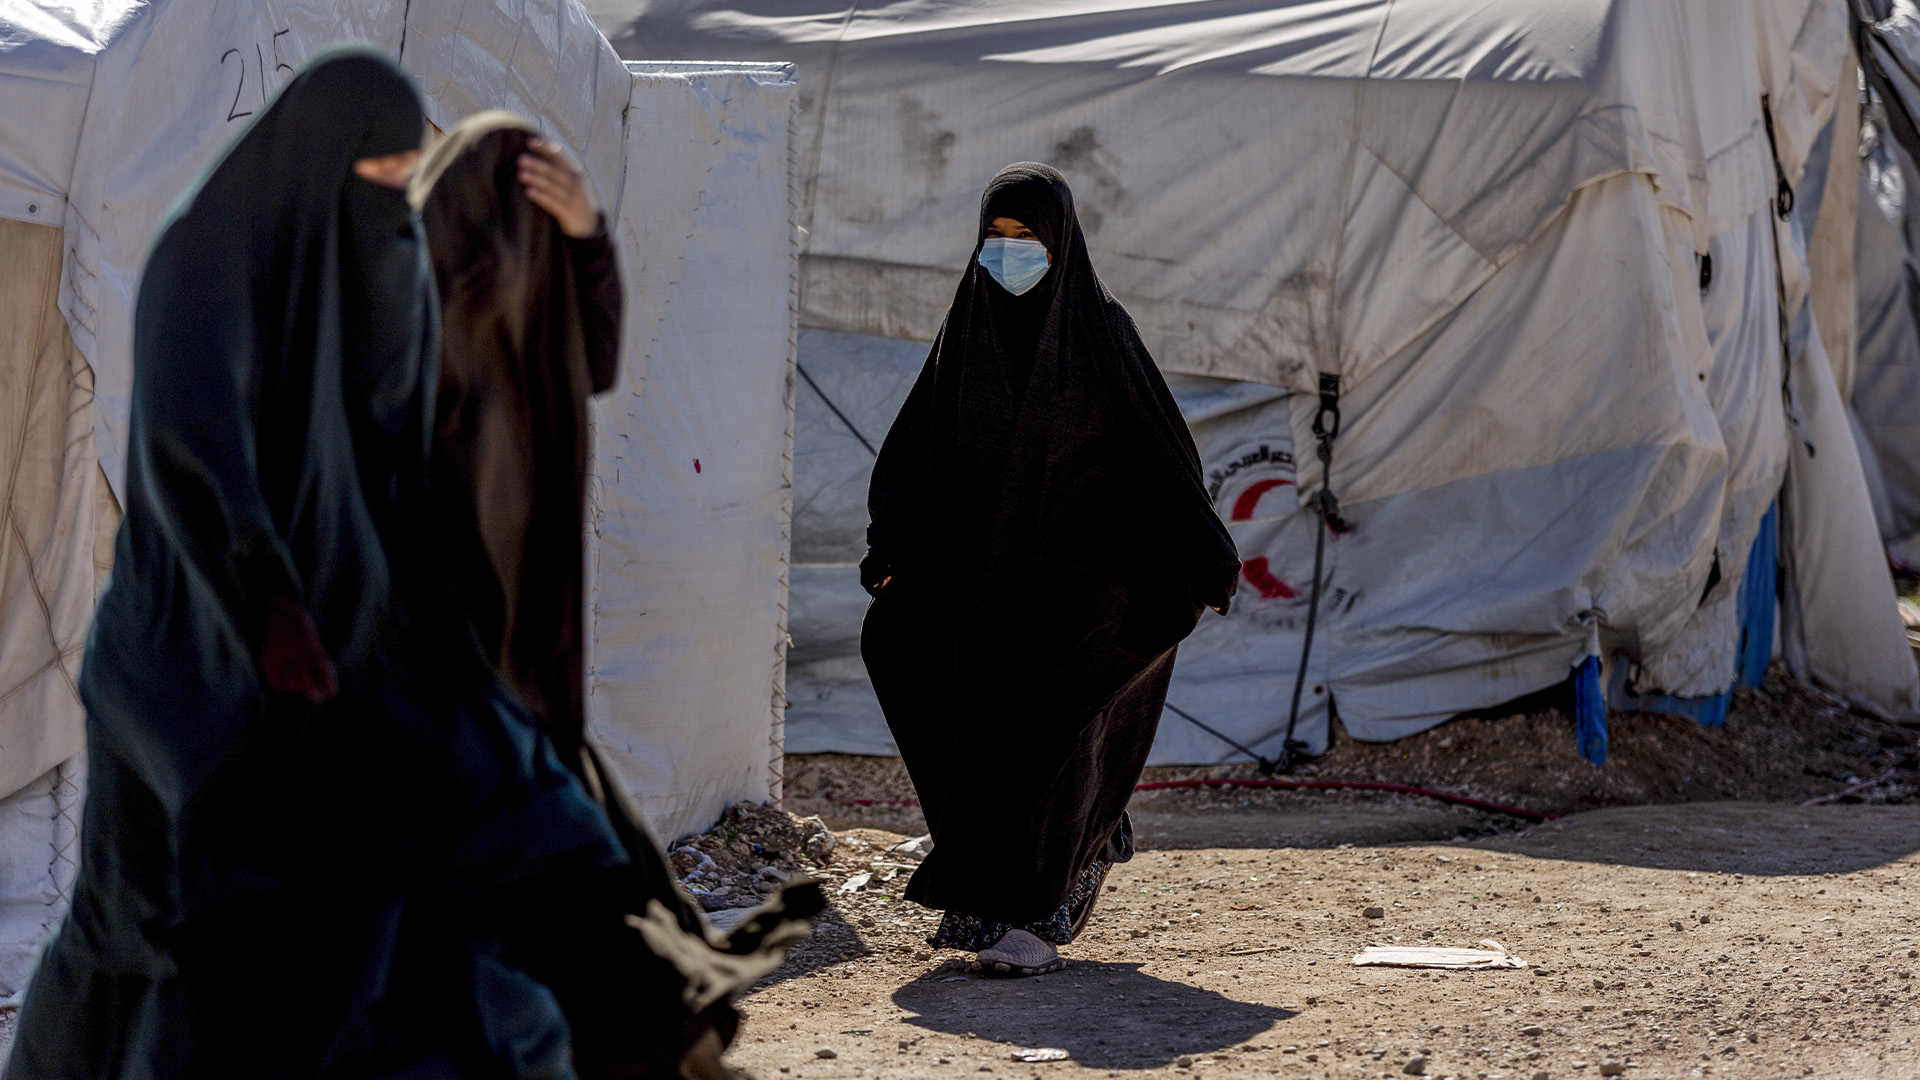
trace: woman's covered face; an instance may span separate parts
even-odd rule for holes
[[[353,163],[352,170],[359,177],[382,186],[403,191],[411,174],[421,157],[421,151],[416,148],[393,154],[358,159]]]
[[[978,258],[980,264],[1001,288],[1014,295],[1021,295],[1032,289],[1046,275],[1051,263],[1051,253],[1025,224],[1015,219],[1003,216],[993,218],[989,224]]]

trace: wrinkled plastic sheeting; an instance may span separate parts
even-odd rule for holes
[[[795,263],[789,154],[795,82],[771,75],[717,72],[698,76],[640,75],[632,79],[625,204],[617,238],[628,279],[623,370],[617,386],[594,402],[589,555],[589,713],[592,736],[653,827],[666,838],[704,828],[731,802],[779,797],[791,493]]]
[[[0,801],[0,1009],[18,1005],[43,946],[59,924],[69,904],[79,857],[79,827],[84,789],[84,757],[77,756],[54,767]]]

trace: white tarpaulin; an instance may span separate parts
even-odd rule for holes
[[[845,424],[876,445],[951,296],[974,236],[979,189],[1002,164],[1048,160],[1073,183],[1098,272],[1134,315],[1163,370],[1214,380],[1175,382],[1248,571],[1231,617],[1206,620],[1182,651],[1170,701],[1273,754],[1300,655],[1317,524],[1299,510],[1323,481],[1310,430],[1322,374],[1336,377],[1345,424],[1334,446],[1332,486],[1354,531],[1331,539],[1299,735],[1324,747],[1331,706],[1356,737],[1387,739],[1560,682],[1588,656],[1632,658],[1637,689],[1689,696],[1723,693],[1734,679],[1736,595],[1755,536],[1789,469],[1780,296],[1793,319],[1793,379],[1815,354],[1803,227],[1773,220],[1776,168],[1797,183],[1842,94],[1849,28],[1843,0],[1783,0],[1733,5],[1350,0],[1280,5],[1245,0],[916,0],[807,6],[763,0],[587,0],[601,26],[626,55],[781,57],[820,73],[802,107],[802,365],[846,419],[803,388],[797,454],[792,749],[887,749],[856,652],[865,451]],[[1820,448],[1795,465],[1788,658],[1813,681],[1881,713],[1913,709],[1916,675],[1897,627],[1884,563],[1857,543],[1873,529],[1857,461],[1832,425],[1837,396],[1814,384],[1799,392],[1801,434]],[[1169,719],[1153,760],[1210,761],[1237,756],[1212,737]]]
[[[589,710],[592,733],[659,833],[671,836],[707,825],[731,801],[777,797],[784,657],[795,296],[790,151],[795,82],[787,66],[710,64],[629,71],[572,0],[300,0],[122,3],[87,7],[10,5],[0,22],[0,219],[9,263],[0,269],[0,307],[12,332],[0,347],[0,461],[7,467],[7,533],[0,541],[0,795],[0,915],[0,998],[14,991],[22,947],[40,934],[64,889],[83,716],[72,683],[100,574],[95,544],[112,529],[131,382],[131,311],[154,229],[172,203],[306,57],[335,40],[360,39],[387,50],[421,80],[430,119],[443,128],[483,107],[522,111],[580,159],[615,224],[627,292],[621,381],[595,404],[589,551]]]

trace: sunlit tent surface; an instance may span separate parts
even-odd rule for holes
[[[1307,621],[1318,518],[1306,505],[1325,480],[1311,428],[1328,380],[1344,420],[1332,447],[1331,487],[1352,530],[1330,537],[1298,734],[1315,752],[1327,744],[1331,713],[1359,739],[1386,740],[1572,680],[1595,713],[1601,695],[1722,718],[1748,630],[1749,678],[1773,651],[1775,549],[1782,567],[1780,649],[1795,672],[1863,709],[1893,715],[1914,709],[1916,683],[1828,340],[1814,313],[1827,289],[1851,290],[1851,264],[1811,268],[1838,104],[1855,95],[1845,0],[1771,0],[1729,5],[1613,2],[962,0],[800,4],[759,0],[587,0],[596,20],[625,55],[781,57],[812,73],[801,98],[801,365],[794,535],[790,750],[891,751],[857,655],[865,472],[946,308],[971,244],[980,186],[1009,160],[1050,161],[1074,184],[1098,272],[1133,314],[1181,400],[1247,567],[1232,616],[1206,620],[1183,649],[1170,701],[1265,756],[1278,754]],[[1161,763],[1243,759],[1217,737],[1167,717],[1154,756]],[[1850,236],[1852,200],[1825,200]],[[1799,208],[1778,216],[1781,180],[1799,195]]]
[[[422,82],[431,121],[442,128],[483,107],[520,110],[581,160],[616,230],[627,290],[622,379],[595,404],[589,555],[590,724],[594,739],[661,834],[706,827],[729,802],[777,796],[784,652],[793,322],[789,131],[795,82],[785,65],[625,66],[575,2],[544,0],[495,7],[428,0],[301,0],[271,5],[175,2],[9,6],[0,25],[0,326],[0,461],[6,477],[0,591],[0,1000],[18,991],[39,942],[64,908],[84,777],[83,714],[73,689],[93,602],[108,570],[131,382],[131,311],[145,254],[168,206],[309,54],[338,39],[360,39],[392,52]]]

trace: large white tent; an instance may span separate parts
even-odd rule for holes
[[[1248,570],[1231,617],[1206,620],[1182,651],[1170,701],[1268,756],[1278,753],[1307,621],[1318,519],[1306,506],[1325,479],[1311,430],[1326,379],[1344,416],[1329,479],[1353,531],[1326,539],[1324,584],[1298,734],[1316,752],[1334,714],[1359,739],[1390,739],[1575,678],[1591,706],[1607,684],[1617,706],[1654,702],[1722,717],[1747,629],[1770,638],[1777,539],[1782,652],[1796,673],[1861,708],[1893,715],[1915,709],[1916,684],[1840,385],[1852,351],[1851,182],[1847,105],[1856,97],[1845,0],[1758,0],[1746,4],[1410,0],[866,0],[807,4],[754,0],[586,0],[600,26],[626,55],[784,57],[815,73],[801,103],[801,367],[814,385],[799,396],[790,749],[890,751],[857,654],[866,468],[942,317],[973,240],[978,191],[1001,164],[1030,158],[1059,165],[1074,185],[1098,272],[1134,315],[1184,408]],[[1164,721],[1155,762],[1209,762],[1242,756],[1193,725]],[[1781,183],[1797,189],[1799,209],[1777,214]],[[1771,640],[1745,643],[1764,667]],[[1817,230],[1823,211],[1848,224]]]
[[[8,5],[0,22],[0,327],[0,447],[7,529],[0,537],[0,976],[0,1000],[15,992],[70,883],[84,760],[83,713],[73,690],[92,604],[108,570],[131,382],[131,310],[147,248],[167,208],[305,57],[335,40],[359,39],[389,50],[421,81],[431,121],[442,128],[481,108],[510,108],[529,115],[582,161],[615,227],[627,286],[622,378],[595,406],[588,589],[591,732],[656,829],[669,836],[705,826],[730,802],[779,796],[790,479],[795,276],[790,154],[795,82],[786,64],[625,65],[572,0],[472,4],[438,0],[280,0],[266,4],[123,0],[90,5]]]

